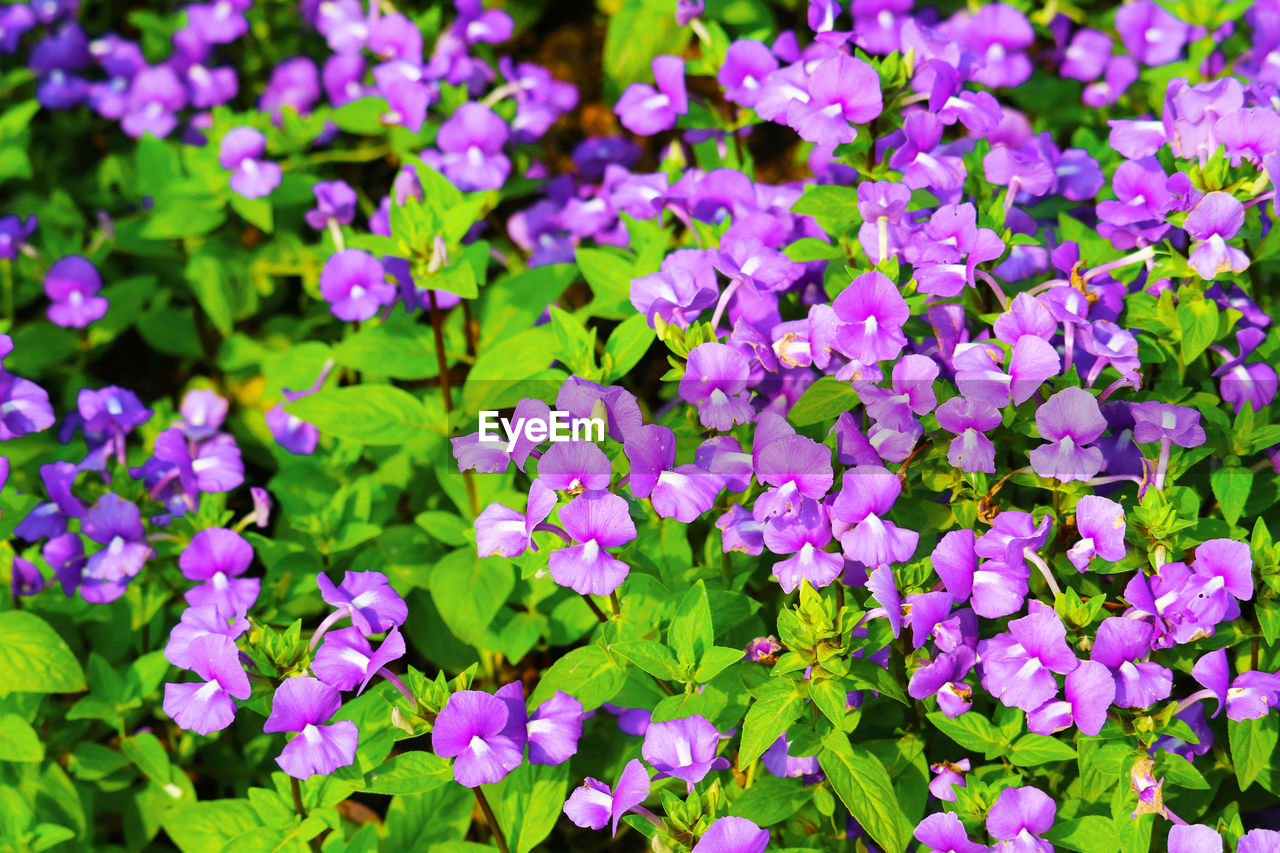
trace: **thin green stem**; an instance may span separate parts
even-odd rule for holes
[[[495,844],[502,853],[509,853],[507,842],[490,805],[480,786],[476,786],[473,790],[476,800],[482,812],[492,834]]]

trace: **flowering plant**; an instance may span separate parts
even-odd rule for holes
[[[1273,278],[1280,270],[1280,7],[1273,1],[1133,0],[1117,5],[1011,2],[612,0],[598,10],[519,0],[504,5],[224,0],[152,9],[81,8],[76,0],[25,0],[0,7],[0,184],[0,570],[10,591],[0,606],[0,841],[10,850],[551,851],[993,853],[1277,853],[1280,840],[1280,463]]]

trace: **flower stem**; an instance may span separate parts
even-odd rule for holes
[[[1138,263],[1144,262],[1154,257],[1155,246],[1146,246],[1138,251],[1131,253],[1120,258],[1095,267],[1084,273],[1083,278],[1085,282],[1112,270]]]
[[[314,650],[321,640],[324,635],[333,625],[347,614],[346,608],[338,608],[322,621],[313,634],[309,644],[309,650]]]
[[[296,777],[290,776],[290,781],[293,806],[296,813],[301,820],[307,820],[308,814],[302,800],[300,782]],[[320,853],[322,848],[320,840],[316,837],[309,840],[309,848],[315,853]]]
[[[495,844],[502,853],[509,853],[508,845],[492,809],[480,786],[476,786],[473,790],[477,802],[491,831]]]
[[[729,284],[721,294],[710,322],[713,332],[716,332],[720,321],[727,307],[729,300],[736,291],[741,285],[743,280],[741,276],[738,276]]]
[[[610,620],[599,606],[589,595],[580,593],[580,596],[592,611],[600,623],[606,623]]]
[[[1167,471],[1170,456],[1171,446],[1171,439],[1166,436],[1161,439],[1159,458],[1155,478],[1154,487],[1159,491],[1163,490],[1165,478]]]
[[[1049,567],[1040,556],[1028,547],[1023,552],[1024,558],[1036,566],[1048,585],[1055,599],[1061,594],[1061,590],[1058,585]]]

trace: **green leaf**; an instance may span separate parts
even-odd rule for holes
[[[679,54],[689,38],[689,29],[676,25],[670,3],[663,0],[624,0],[610,18],[603,46],[602,60],[606,86],[606,96],[614,100],[629,83],[652,80],[651,60],[661,54]]]
[[[389,109],[386,99],[377,97],[364,97],[343,105],[329,114],[332,121],[342,130],[349,133],[368,136],[377,135],[387,130],[380,119]]]
[[[248,222],[266,233],[271,233],[274,229],[273,207],[268,199],[264,197],[251,199],[232,193],[230,197],[230,203],[233,210]]]
[[[209,321],[223,337],[230,336],[233,326],[233,297],[221,263],[210,254],[197,254],[192,257],[185,268],[184,276],[192,292]]]
[[[847,662],[848,670],[846,677],[856,688],[874,690],[908,707],[911,703],[902,684],[895,679],[893,673],[883,667],[861,658],[852,658]]]
[[[45,753],[44,745],[34,729],[24,718],[12,713],[0,714],[0,761],[21,762],[38,762],[43,760]]]
[[[656,339],[656,335],[645,317],[635,314],[625,320],[610,333],[605,345],[605,355],[608,359],[605,363],[606,374],[603,380],[607,383],[624,376],[636,366]]]
[[[419,324],[368,326],[347,337],[334,348],[333,356],[339,365],[373,375],[398,379],[417,380],[432,378],[439,375],[433,340],[429,327]]]
[[[811,792],[801,784],[800,779],[765,776],[756,780],[730,807],[729,814],[750,819],[763,828],[787,820],[810,800]]]
[[[804,193],[792,206],[792,212],[850,225],[861,220],[857,207],[858,199],[856,190],[852,187],[811,184],[806,187]]]
[[[485,648],[490,626],[515,586],[515,574],[512,564],[503,558],[480,558],[473,547],[463,547],[453,551],[435,565],[429,578],[429,588],[444,620],[454,634],[463,642]]]
[[[367,781],[356,789],[378,794],[411,794],[429,791],[454,781],[450,761],[427,751],[412,751],[393,756],[369,773]]]
[[[585,309],[590,315],[621,319],[635,313],[629,302],[634,259],[614,251],[590,248],[579,248],[576,254],[577,264],[594,297],[593,302]]]
[[[160,742],[151,732],[143,732],[120,741],[122,752],[150,778],[162,785],[169,783],[171,766],[169,756]]]
[[[1247,468],[1239,467],[1223,467],[1211,471],[1210,478],[1212,491],[1219,504],[1224,519],[1230,524],[1235,525],[1240,519],[1252,488],[1254,472]]]
[[[30,612],[10,610],[0,613],[0,685],[10,692],[49,693],[71,693],[85,690],[87,686],[83,670],[67,645],[43,619]]]
[[[1012,745],[1008,753],[1009,761],[1016,766],[1031,767],[1058,761],[1073,760],[1077,758],[1076,750],[1064,742],[1056,738],[1032,733],[1027,733],[1018,738]]]
[[[592,710],[614,697],[626,682],[627,670],[618,664],[610,654],[597,644],[574,649],[557,659],[541,678],[531,698],[534,703],[540,702],[552,696],[557,689],[576,697],[583,705],[585,710]]]
[[[235,837],[259,826],[257,815],[251,804],[246,799],[222,799],[196,802],[182,808],[176,808],[166,813],[163,818],[163,828],[182,853],[216,853]]]
[[[679,661],[684,664],[691,664],[700,660],[702,655],[714,645],[714,630],[709,602],[704,582],[700,580],[682,598],[678,604],[668,630],[667,641]]]
[[[738,756],[738,767],[744,768],[756,760],[799,718],[805,707],[804,700],[789,683],[778,679],[752,703],[745,716],[742,738]]]
[[[1228,721],[1228,731],[1231,755],[1240,789],[1244,791],[1255,781],[1264,770],[1271,769],[1276,753],[1277,745],[1280,741],[1280,716],[1270,714],[1258,720]]]
[[[984,717],[977,713],[971,711],[953,719],[940,712],[932,712],[927,715],[929,722],[965,749],[976,752],[983,752],[986,758],[990,759],[1002,754],[1009,748],[1009,739]]]
[[[568,763],[555,766],[537,765],[525,762],[496,786],[500,790],[495,810],[498,821],[504,831],[511,853],[528,853],[549,835],[561,813],[565,801],[569,772]]]
[[[702,684],[710,681],[726,669],[742,660],[743,656],[742,650],[734,647],[714,646],[705,652],[699,660],[694,676],[694,682]]]
[[[682,679],[682,668],[680,662],[670,648],[658,642],[645,640],[617,642],[611,645],[611,650],[630,661],[644,671],[661,679],[674,681]]]
[[[1072,820],[1058,821],[1044,836],[1055,845],[1082,853],[1118,853],[1120,846],[1117,839],[1116,827],[1112,819],[1098,815],[1091,815]]]
[[[833,422],[841,413],[851,410],[858,401],[858,395],[848,383],[837,380],[833,377],[822,377],[807,388],[788,414],[788,418],[795,426],[804,426],[821,423]]]
[[[785,250],[787,257],[794,261],[803,262],[818,260],[828,260],[845,259],[845,253],[841,247],[819,238],[807,237],[798,240],[787,246]]]
[[[1177,319],[1182,333],[1181,340],[1181,351],[1184,364],[1189,364],[1209,347],[1217,335],[1219,326],[1218,309],[1215,303],[1196,294],[1196,298],[1182,298],[1184,294],[1192,293],[1188,287],[1179,294],[1180,300],[1177,310]]]
[[[392,385],[366,385],[325,388],[315,394],[303,397],[285,405],[286,411],[315,426],[324,434],[372,445],[399,445],[408,443],[421,436],[424,430],[438,430],[441,424],[433,421],[424,403],[408,392]]]
[[[847,712],[847,699],[848,693],[837,680],[829,679],[821,679],[810,682],[810,697],[820,712],[839,728],[844,729],[844,722]]]
[[[905,820],[900,808],[889,776],[880,760],[867,750],[853,745],[845,734],[834,732],[822,741],[824,746],[818,756],[820,765],[840,800],[872,839],[887,853],[903,853]]]

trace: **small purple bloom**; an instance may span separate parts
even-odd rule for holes
[[[489,108],[479,103],[466,102],[442,124],[436,138],[436,143],[440,150],[440,170],[463,191],[479,191],[497,189],[503,185],[510,171],[510,162],[502,150],[510,135],[510,130],[506,122]]]
[[[699,839],[690,853],[764,853],[768,846],[770,839],[769,831],[760,827],[749,819],[733,816],[726,816],[718,819]]]
[[[704,716],[695,715],[674,720],[651,723],[646,732],[641,756],[659,772],[656,778],[674,777],[686,781],[688,792],[711,771],[730,767],[727,759],[715,755],[721,733]]]
[[[632,759],[626,765],[613,789],[598,780],[589,777],[584,780],[584,784],[575,789],[564,805],[564,812],[575,825],[585,828],[600,829],[610,824],[615,836],[619,822],[625,813],[639,806],[648,796],[651,786],[650,779],[640,759]]]
[[[523,702],[509,703],[498,696],[479,691],[465,690],[453,694],[437,718],[431,733],[432,750],[441,757],[454,759],[454,778],[458,783],[471,788],[500,781],[522,764],[526,736]],[[517,708],[516,720],[510,719]]]
[[[396,286],[388,281],[383,265],[370,253],[360,249],[345,249],[330,256],[321,272],[319,284],[322,297],[329,303],[331,312],[339,319],[350,322],[366,321],[374,317],[382,307],[391,303],[396,295]]]
[[[223,634],[208,633],[191,640],[184,661],[194,673],[204,680],[204,684],[190,683],[166,683],[163,707],[164,713],[183,728],[205,735],[224,729],[233,721],[236,708],[235,699],[245,700],[249,698],[251,690],[248,678],[239,660],[238,650],[233,639]]]
[[[353,626],[327,632],[311,664],[311,670],[320,680],[332,687],[344,691],[358,688],[357,692],[362,692],[376,673],[389,663],[403,656],[407,648],[398,628],[392,628],[377,650],[373,650],[371,643],[359,629]]]
[[[609,553],[606,548],[618,547],[635,539],[637,534],[634,522],[630,519],[626,499],[604,491],[586,491],[559,510],[559,518],[565,530],[576,544],[552,552],[549,558],[549,571],[556,583],[583,594],[607,595],[616,590],[629,573],[630,567]]]
[[[678,116],[688,113],[688,102],[684,79],[685,65],[683,58],[677,56],[661,55],[654,58],[651,65],[657,87],[642,83],[632,83],[619,98],[615,110],[622,125],[637,135],[648,136],[674,127]]]
[[[261,583],[259,579],[238,577],[247,570],[254,557],[253,547],[238,532],[224,528],[208,528],[195,535],[179,557],[179,567],[186,579],[203,582],[185,593],[186,602],[192,606],[214,605],[224,615],[245,614],[258,598]]]
[[[101,277],[96,268],[88,259],[80,255],[68,255],[55,262],[49,269],[44,280],[44,289],[52,304],[47,308],[47,315],[51,322],[61,327],[82,329],[106,315],[109,300],[97,295],[102,285]]]
[[[331,182],[317,182],[312,189],[316,199],[316,207],[306,211],[305,218],[309,226],[317,230],[324,230],[331,221],[341,225],[350,225],[354,219],[357,197],[355,191],[344,181],[336,180]]]
[[[341,707],[341,697],[339,691],[315,678],[306,676],[294,676],[284,680],[275,692],[270,714],[263,728],[264,733],[294,732],[298,735],[288,742],[276,760],[281,769],[294,778],[305,780],[316,774],[324,775],[354,763],[359,736],[356,724],[349,720],[326,724]]]
[[[400,596],[391,586],[385,574],[373,571],[355,572],[348,571],[339,585],[335,586],[324,573],[317,574],[317,583],[324,601],[350,617],[353,625],[367,636],[381,633],[403,624],[408,614],[408,607]]]
[[[1242,203],[1226,192],[1210,192],[1200,201],[1187,217],[1183,226],[1187,233],[1198,242],[1191,249],[1188,262],[1204,279],[1209,280],[1224,272],[1242,272],[1249,267],[1248,255],[1225,242],[1236,236],[1244,223],[1245,213]]]
[[[527,722],[526,731],[530,762],[534,764],[551,765],[562,764],[576,754],[579,740],[582,734],[584,712],[581,701],[558,689],[552,697],[543,702]]]
[[[987,832],[998,842],[991,847],[992,853],[1027,853],[1053,850],[1040,836],[1052,829],[1058,806],[1048,795],[1036,788],[1028,786],[1019,788],[1004,788],[986,817]]]
[[[1064,483],[1093,478],[1101,470],[1104,462],[1101,450],[1089,445],[1101,436],[1107,425],[1101,413],[1095,396],[1085,389],[1072,386],[1055,394],[1036,411],[1036,424],[1040,434],[1049,443],[1033,449],[1030,454],[1031,466],[1038,475],[1059,480]]]
[[[1079,572],[1088,571],[1090,561],[1096,556],[1112,562],[1122,560],[1126,553],[1125,542],[1126,524],[1124,511],[1120,505],[1106,498],[1094,495],[1087,495],[1080,498],[1076,506],[1076,527],[1080,538],[1068,552],[1068,557]]]
[[[679,382],[679,393],[683,399],[697,406],[701,423],[712,430],[729,431],[735,424],[749,423],[753,413],[747,388],[750,367],[745,356],[725,344],[711,342],[701,344],[689,353],[684,375]]]

